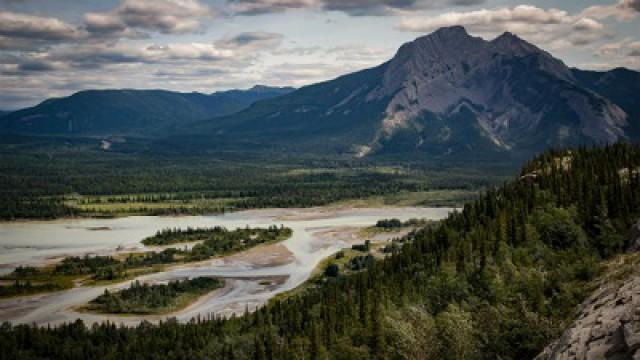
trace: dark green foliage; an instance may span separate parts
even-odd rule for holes
[[[0,285],[0,297],[4,297],[13,296],[34,294],[35,293],[51,291],[60,289],[60,287],[54,284],[49,283],[39,284],[34,284],[30,281],[26,280],[27,281],[16,280],[15,282],[9,285]]]
[[[321,160],[313,158],[297,158],[279,153],[252,154],[246,157],[234,153],[230,160],[219,160],[221,156],[166,156],[135,152],[100,151],[96,139],[12,136],[0,134],[0,219],[32,218],[49,218],[84,215],[117,216],[123,213],[100,210],[92,211],[92,205],[98,207],[112,203],[161,203],[177,204],[194,203],[193,207],[140,208],[137,213],[146,215],[219,213],[253,208],[320,206],[347,199],[356,199],[415,191],[461,189],[468,190],[482,188],[499,182],[506,169],[448,169],[418,166],[406,169],[394,162],[393,171],[376,171],[377,164],[366,161],[342,160]],[[86,195],[77,202],[87,209],[82,210],[67,201],[75,198],[75,194]],[[130,139],[121,146],[127,146],[138,140]],[[204,204],[198,201],[213,201]]]
[[[152,285],[144,284],[136,281],[129,287],[123,290],[116,292],[110,292],[106,289],[104,294],[91,301],[92,309],[107,313],[123,313],[136,314],[155,313],[177,306],[180,296],[198,296],[224,286],[224,281],[216,278],[199,277],[190,280],[176,281],[169,282],[168,284],[156,284]]]
[[[240,228],[233,231],[229,231],[223,228],[206,229],[200,232],[206,234],[204,242],[197,244],[189,251],[183,253],[188,261],[194,261],[203,260],[214,256],[232,253],[253,247],[257,245],[289,238],[292,234],[292,230],[289,228],[274,226],[264,229]]]
[[[392,219],[384,219],[377,221],[375,227],[386,229],[396,229],[406,227],[412,227],[423,226],[430,221],[423,219],[417,219],[413,218],[403,222],[398,219],[394,218]]]
[[[354,250],[365,252],[367,252],[370,250],[371,242],[370,240],[366,240],[363,244],[355,244],[350,247]]]
[[[374,226],[381,228],[399,228],[403,227],[403,223],[398,219],[393,218],[395,219],[385,219],[377,221],[376,225]]]
[[[339,265],[331,263],[333,264],[330,264],[326,267],[324,272],[325,276],[332,277],[336,277],[339,275],[340,271]]]
[[[63,275],[71,275],[90,274],[95,273],[98,269],[113,266],[119,264],[119,261],[109,256],[87,256],[81,257],[67,257],[53,269],[54,274]]]
[[[11,274],[17,278],[25,277],[34,276],[38,275],[40,273],[39,269],[36,268],[31,266],[18,266]]]
[[[252,314],[226,320],[215,318],[185,324],[169,321],[157,326],[142,324],[135,328],[118,328],[108,323],[88,328],[80,322],[49,328],[4,325],[0,330],[0,345],[4,358],[52,358],[63,359],[104,358],[231,359],[271,358],[276,359],[308,358],[365,359],[377,358],[466,359],[532,359],[570,322],[576,307],[590,291],[606,260],[624,250],[619,240],[640,215],[640,146],[619,144],[602,148],[577,149],[570,152],[548,151],[527,164],[518,178],[486,193],[436,226],[428,226],[404,238],[400,249],[383,260],[372,262],[362,271],[337,277],[301,295],[273,302]]]
[[[358,271],[366,268],[373,264],[375,260],[375,258],[371,255],[367,255],[365,256],[357,256],[349,260],[345,266],[346,266],[346,268],[352,271]]]
[[[243,246],[251,246],[262,243],[269,242],[290,237],[292,233],[290,228],[271,226],[266,229],[254,228],[240,228],[230,231],[223,227],[203,228],[171,229],[164,229],[158,232],[153,236],[143,239],[142,243],[148,246],[153,245],[166,245],[184,242],[204,241],[203,246],[215,248],[213,251],[220,252],[228,251]]]

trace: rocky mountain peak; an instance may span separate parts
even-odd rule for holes
[[[513,54],[520,56],[528,55],[534,53],[542,53],[543,51],[534,45],[522,39],[516,35],[510,32],[506,32],[489,42],[494,46],[500,50]]]
[[[561,60],[554,58],[551,54],[524,40],[511,32],[506,32],[489,42],[495,51],[510,56],[524,57],[527,56],[536,56],[538,65],[544,70],[551,73],[564,80],[573,81],[571,70]]]
[[[601,142],[612,142],[623,138],[622,127],[626,125],[626,114],[618,107],[595,94],[578,89],[572,72],[562,61],[555,58],[549,53],[511,33],[507,32],[490,41],[472,36],[461,26],[443,28],[403,45],[388,64],[380,85],[370,91],[367,97],[369,101],[390,98],[382,125],[382,130],[374,142],[391,137],[399,130],[419,126],[417,122],[424,114],[429,113],[446,118],[465,110],[474,113],[484,135],[500,148],[510,149],[521,140],[523,134],[539,127],[543,119],[556,117],[559,112],[568,111],[560,120],[573,117],[580,119],[581,127],[576,136],[583,136]],[[562,140],[572,136],[568,126],[555,125],[558,129],[554,137]],[[547,85],[554,83],[555,96],[549,97]],[[536,94],[537,100],[522,95],[527,93]],[[563,102],[562,108],[553,108],[559,101]],[[543,109],[536,102],[548,104]]]

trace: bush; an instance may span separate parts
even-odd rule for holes
[[[338,265],[332,263],[325,268],[324,274],[329,277],[335,277],[339,276],[340,269]]]

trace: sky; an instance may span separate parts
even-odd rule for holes
[[[508,30],[553,54],[570,66],[586,69],[605,70],[622,66],[640,71],[640,0],[580,1],[512,0],[0,0],[0,110],[11,110],[34,105],[48,98],[66,96],[81,90],[115,88],[164,89],[187,92],[196,91],[206,93],[235,88],[248,88],[256,84],[297,87],[334,78],[340,75],[380,64],[390,59],[401,45],[444,26],[463,25],[471,35],[491,39]]]

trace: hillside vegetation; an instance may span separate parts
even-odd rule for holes
[[[230,319],[197,319],[188,325],[169,321],[156,326],[145,323],[135,328],[119,328],[110,323],[88,328],[80,321],[51,328],[4,325],[0,330],[0,344],[5,358],[48,358],[71,359],[100,358],[238,359],[532,359],[570,323],[577,305],[589,294],[610,259],[620,256],[626,248],[625,234],[640,213],[640,146],[620,144],[606,147],[547,152],[529,162],[516,179],[492,190],[435,226],[430,225],[409,235],[401,248],[383,260],[374,261],[363,270],[349,275],[340,275],[300,295],[273,302],[252,314]]]

